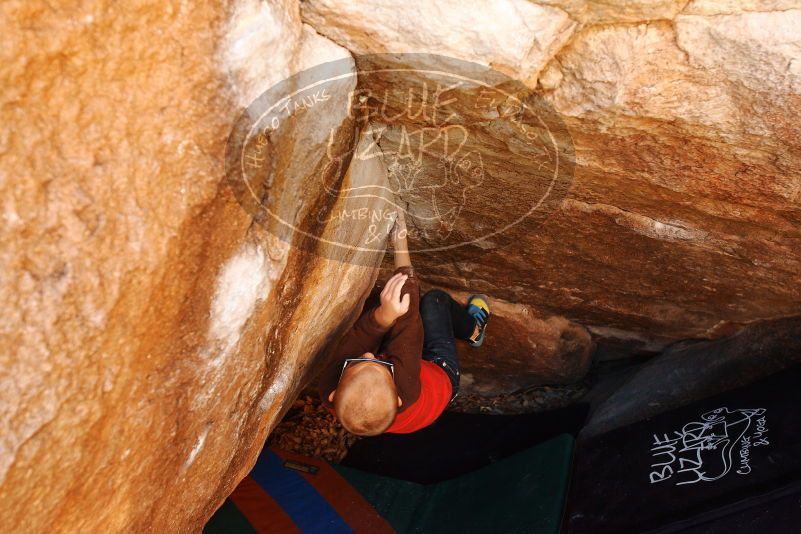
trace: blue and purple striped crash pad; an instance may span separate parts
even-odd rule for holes
[[[278,449],[265,447],[251,472],[241,482],[205,527],[204,534],[283,533],[333,533],[374,532],[379,534],[395,532],[390,526],[360,494],[341,476],[328,463]]]

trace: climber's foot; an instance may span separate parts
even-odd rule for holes
[[[467,311],[474,319],[476,323],[476,327],[472,335],[469,340],[471,347],[478,347],[482,345],[485,336],[486,328],[490,314],[490,309],[487,296],[482,294],[471,295],[468,300]]]

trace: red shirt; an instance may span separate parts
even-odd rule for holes
[[[397,415],[395,420],[386,432],[402,434],[414,432],[431,424],[439,417],[449,403],[452,393],[451,383],[445,371],[437,365],[427,361],[422,361],[420,369],[420,395],[417,400]]]

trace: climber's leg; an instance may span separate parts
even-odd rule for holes
[[[452,399],[458,394],[460,378],[458,355],[456,350],[454,332],[458,331],[461,338],[466,332],[468,337],[474,330],[475,322],[462,307],[457,305],[445,291],[435,289],[428,292],[422,297],[420,305],[420,312],[424,330],[423,359],[430,361],[442,367],[451,380],[452,388]]]
[[[448,295],[450,306],[450,312],[452,320],[455,339],[470,341],[476,331],[477,324],[476,320],[468,311],[465,307],[457,302]]]

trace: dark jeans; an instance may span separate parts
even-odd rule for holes
[[[424,342],[422,358],[440,366],[450,378],[452,385],[452,401],[458,393],[460,380],[459,362],[454,339],[468,340],[475,328],[475,320],[469,315],[464,307],[458,304],[447,292],[437,289],[426,292],[420,303],[420,312],[424,330]]]

